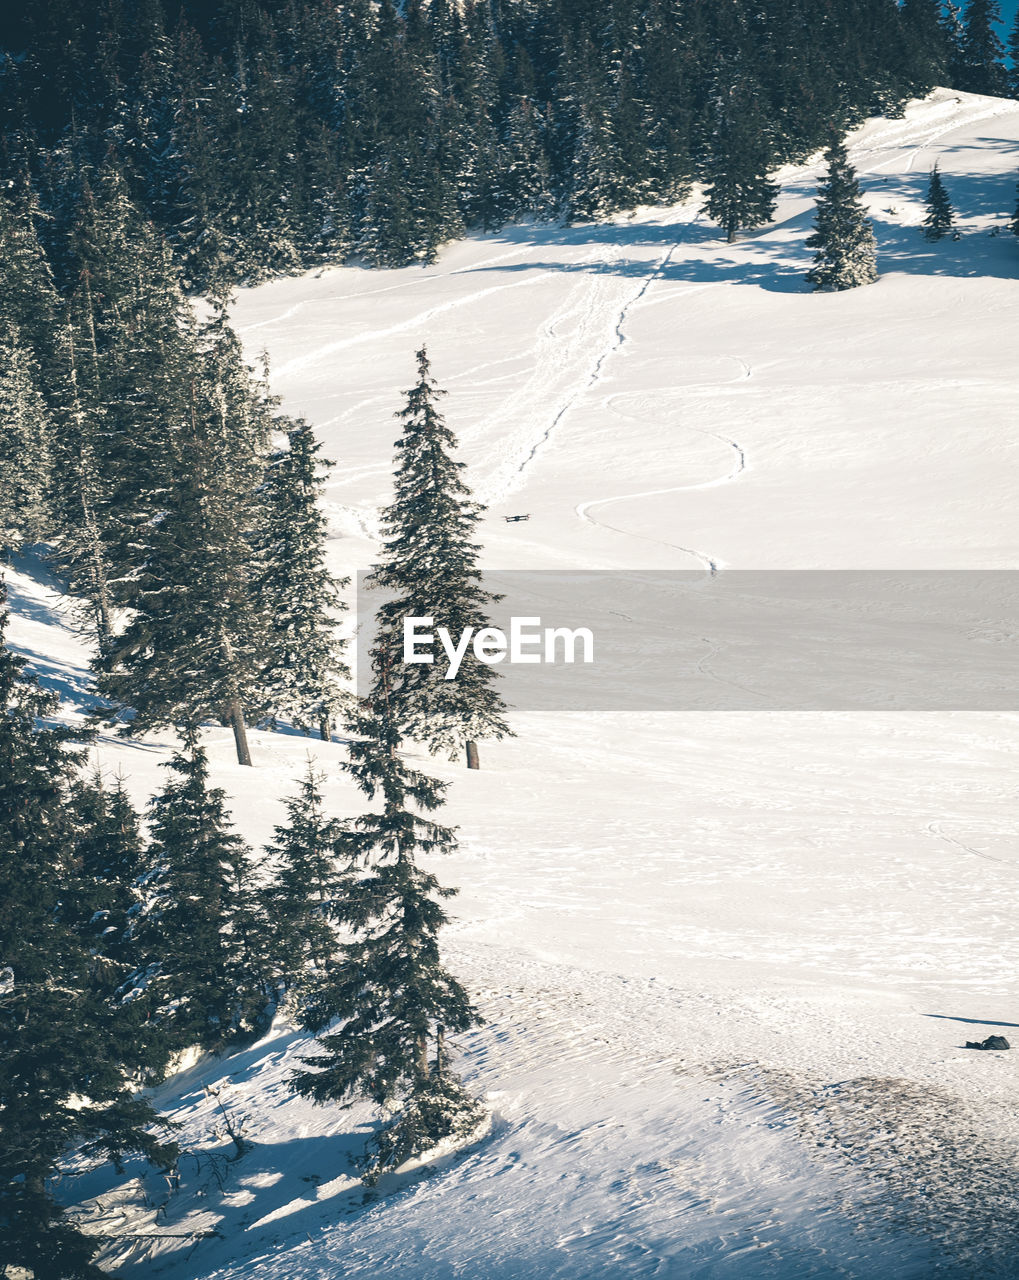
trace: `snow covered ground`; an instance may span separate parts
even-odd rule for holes
[[[446,951],[488,1018],[462,1045],[464,1074],[492,1108],[492,1129],[471,1148],[390,1178],[369,1195],[351,1177],[346,1157],[369,1131],[370,1111],[314,1108],[288,1094],[285,1079],[308,1043],[284,1027],[234,1059],[198,1062],[159,1093],[190,1147],[176,1188],[140,1167],[67,1176],[62,1193],[100,1231],[121,1236],[105,1256],[129,1277],[205,1280],[665,1277],[757,1278],[1016,1275],[1019,1056],[965,1051],[962,1043],[1019,1025],[1015,919],[1019,900],[1019,716],[1003,712],[775,711],[517,713],[515,740],[484,746],[481,773],[429,760],[453,785],[446,816],[460,827],[462,850],[436,870],[460,889]],[[688,204],[579,228],[519,227],[452,245],[433,266],[392,271],[333,269],[242,293],[233,315],[250,352],[269,351],[274,389],[315,424],[337,464],[327,494],[337,572],[367,568],[375,557],[378,507],[388,500],[395,411],[414,376],[414,351],[425,341],[475,489],[491,509],[483,534],[490,569],[1012,569],[1019,566],[1015,333],[1019,331],[1019,245],[1001,228],[1014,208],[1019,104],[940,91],[898,120],[870,121],[851,141],[880,245],[880,282],[846,294],[812,296],[803,279],[818,167],[785,170],[777,222],[730,245]],[[328,798],[339,815],[360,805],[338,768],[343,748],[284,734],[254,734],[255,772],[236,767],[227,731],[208,733],[214,772],[249,840],[266,839],[309,750],[329,773]],[[83,698],[86,658],[65,602],[37,574],[12,575],[13,640],[73,705]],[[102,739],[96,754],[143,799],[158,786],[170,741]],[[928,171],[936,159],[959,215],[962,239],[929,246],[919,231]],[[234,1161],[223,1112],[242,1123],[251,1149]]]

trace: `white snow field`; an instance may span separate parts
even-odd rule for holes
[[[285,1025],[235,1058],[198,1061],[158,1092],[188,1148],[176,1189],[141,1165],[68,1173],[61,1195],[98,1232],[117,1236],[102,1257],[126,1276],[185,1280],[713,1278],[1019,1276],[1019,1053],[967,1052],[963,1042],[1019,1027],[1017,975],[1019,717],[1013,711],[780,711],[717,712],[516,712],[516,739],[482,745],[482,772],[422,758],[453,785],[444,818],[460,827],[462,850],[435,870],[459,889],[445,951],[488,1019],[459,1045],[465,1078],[489,1102],[492,1126],[472,1146],[391,1176],[367,1195],[347,1164],[372,1124],[370,1108],[318,1108],[291,1096],[285,1081],[309,1042]],[[896,120],[873,120],[850,139],[880,246],[879,283],[844,294],[812,296],[804,280],[817,165],[786,170],[776,223],[729,246],[691,202],[583,227],[522,226],[451,245],[435,265],[388,271],[336,268],[242,292],[233,315],[252,357],[265,348],[285,407],[312,420],[336,463],[327,494],[337,572],[368,568],[377,555],[377,509],[389,499],[394,418],[425,341],[476,492],[491,508],[482,533],[490,569],[1014,569],[1019,567],[1019,401],[1014,348],[1019,326],[1019,243],[1003,229],[1016,200],[1019,104],[940,90]],[[339,770],[344,748],[287,734],[254,734],[255,770],[237,767],[227,731],[208,731],[215,782],[227,788],[237,825],[251,841],[265,840],[309,751],[328,772],[327,798],[338,815],[357,813],[361,801]],[[12,576],[13,640],[73,706],[82,703],[87,661],[66,601],[28,566]],[[170,736],[131,743],[104,736],[96,752],[104,768],[123,771],[140,802],[159,785]],[[929,245],[919,232],[928,172],[936,159],[960,218],[961,239]],[[242,1124],[251,1149],[235,1161],[222,1110]]]

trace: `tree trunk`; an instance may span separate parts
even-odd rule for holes
[[[445,1070],[446,1060],[445,1037],[445,1029],[442,1024],[438,1024],[436,1030],[435,1074],[441,1076]]]
[[[730,223],[727,230],[727,243],[734,243],[736,239],[736,227],[734,224]]]
[[[92,601],[100,656],[105,657],[110,650],[112,638],[112,625],[110,604],[102,565],[97,552],[92,551],[90,571]]]
[[[480,769],[479,757],[477,743],[472,740],[466,742],[466,754],[467,768],[475,770]]]
[[[252,766],[241,702],[235,677],[233,647],[225,628],[221,628],[220,635],[222,650],[229,671],[228,683],[229,699],[227,705],[228,718],[233,730],[238,760],[242,766]]]
[[[420,1035],[417,1041],[417,1065],[419,1073],[422,1077],[427,1076],[429,1071],[428,1060],[428,1046],[427,1035]]]
[[[329,717],[326,716],[321,719],[319,728],[321,740],[325,742],[331,741],[331,723]]]
[[[238,763],[244,766],[252,766],[252,762],[241,705],[238,697],[233,697],[230,702],[228,708],[228,715],[233,731],[237,753]]]

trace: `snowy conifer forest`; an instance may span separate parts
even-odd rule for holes
[[[1019,15],[991,0],[303,0],[34,0],[0,14],[0,1277],[4,1280],[455,1280],[757,1280],[1015,1277],[1019,1207],[1019,812],[1016,805],[1019,516],[1013,337],[1019,330]],[[515,630],[539,616],[573,630],[574,653],[556,668],[555,626],[528,657]]]

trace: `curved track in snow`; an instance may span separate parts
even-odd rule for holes
[[[682,429],[719,441],[734,451],[736,460],[724,475],[704,482],[686,483],[636,492],[627,492],[579,504],[574,508],[577,516],[588,523],[633,538],[677,550],[698,560],[711,577],[718,571],[722,563],[706,553],[647,535],[643,535],[596,518],[590,513],[596,508],[624,502],[714,488],[732,482],[746,470],[746,458],[744,449],[739,443],[718,433],[705,429],[681,425]],[[621,398],[617,396],[607,401],[607,406],[621,417],[635,419],[636,415],[626,414],[614,407],[614,401]],[[751,377],[751,371],[748,365],[738,357],[729,357],[738,361],[745,371],[742,379]]]

